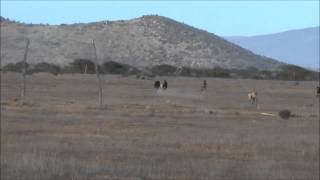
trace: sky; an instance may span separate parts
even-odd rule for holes
[[[70,1],[64,1],[60,0],[52,1],[33,1],[1,0],[1,16],[14,20],[22,22],[39,24],[39,23],[56,25],[61,24],[83,23],[107,20],[125,20],[139,17],[143,15],[155,14],[168,17],[184,23],[216,34],[222,36],[248,36],[275,33],[294,29],[298,29],[310,27],[319,26],[319,0],[311,0],[291,1],[287,0],[277,1],[273,0],[265,1],[255,1],[251,0],[243,1],[194,1],[190,0],[186,1],[152,0],[136,1],[132,0],[128,1],[83,1],[78,1],[74,0]]]

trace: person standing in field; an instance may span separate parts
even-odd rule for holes
[[[160,82],[161,81],[155,81],[154,86],[155,89],[159,89],[161,85]]]
[[[207,88],[207,81],[205,80],[204,79],[203,84],[201,90],[201,91],[205,91]]]
[[[162,89],[164,89],[164,90],[168,88],[168,84],[166,80],[165,79],[162,85]]]

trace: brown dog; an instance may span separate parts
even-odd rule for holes
[[[251,103],[252,104],[257,103],[257,92],[255,91],[250,91],[248,94],[248,99]]]

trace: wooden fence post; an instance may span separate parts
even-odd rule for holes
[[[87,64],[85,64],[84,74],[87,74]]]
[[[27,43],[25,49],[24,58],[23,56],[22,71],[22,75],[21,90],[21,94],[20,105],[26,104],[25,103],[26,87],[26,79],[27,63],[27,57],[30,41],[31,40],[27,39]]]
[[[99,99],[99,107],[102,108],[102,90],[101,79],[99,73],[99,68],[97,55],[96,48],[94,40],[92,40],[93,50],[94,48],[94,53],[95,69],[98,82]]]

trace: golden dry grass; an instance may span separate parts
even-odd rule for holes
[[[173,78],[165,77],[169,83],[169,91],[157,94],[153,89],[151,80],[138,80],[132,77],[104,76],[104,106],[101,110],[97,106],[96,82],[94,76],[76,75],[51,76],[44,74],[28,77],[27,98],[28,105],[20,106],[13,100],[19,96],[19,77],[16,73],[2,74],[1,89],[1,158],[2,179],[152,179],[310,179],[319,179],[319,104],[311,90],[316,82],[301,82],[299,86],[293,86],[291,82],[279,81],[265,81],[245,80],[219,79],[208,79],[208,89],[204,94],[200,90],[202,79],[190,78]],[[253,106],[247,101],[246,90],[239,85],[257,88],[261,110]],[[296,115],[288,120],[283,120],[277,116],[265,116],[260,114],[264,112],[276,114],[282,108],[288,108]]]

